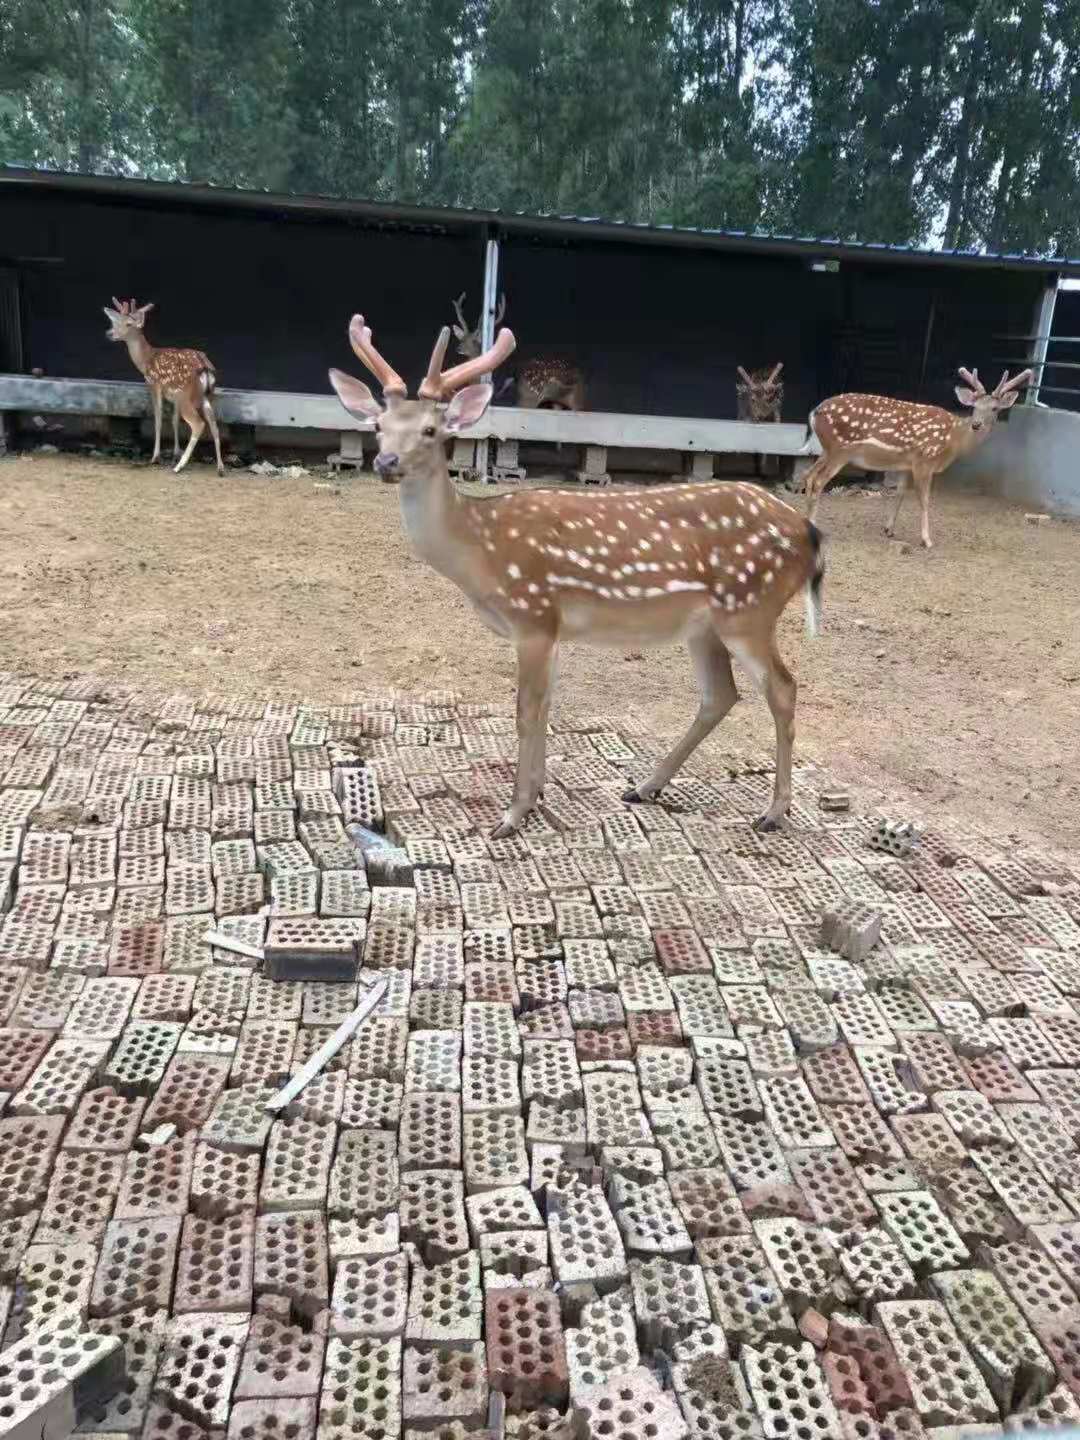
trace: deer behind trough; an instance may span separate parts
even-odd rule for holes
[[[783,382],[779,379],[783,366],[783,361],[770,368],[763,368],[748,373],[741,365],[736,367],[738,378],[736,386],[737,420],[758,423],[780,423],[783,400]]]
[[[506,381],[498,392],[500,396],[512,389],[516,392],[514,403],[522,408],[541,408],[582,411],[585,403],[584,377],[580,368],[564,358],[550,355],[537,355],[529,358],[518,367],[516,381]],[[452,303],[458,320],[452,327],[459,354],[466,358],[474,358],[481,353],[482,322],[470,328],[463,313],[464,292]],[[498,328],[505,313],[506,303],[504,295],[500,297],[493,327]]]
[[[810,414],[808,425],[822,445],[822,453],[807,472],[805,486],[811,520],[827,483],[849,462],[873,471],[901,471],[897,503],[885,534],[893,535],[910,477],[921,503],[921,545],[931,549],[929,506],[933,479],[962,455],[972,452],[990,436],[999,414],[1015,404],[1018,390],[1034,377],[1029,368],[1010,379],[1006,370],[992,393],[986,391],[976,372],[960,368],[959,373],[966,384],[955,387],[956,398],[972,412],[958,416],[940,407],[863,394],[843,394],[824,401]]]
[[[113,296],[113,308],[103,307],[111,326],[106,335],[109,340],[126,343],[132,362],[144,377],[151,393],[155,428],[154,449],[151,463],[156,463],[160,457],[163,398],[167,397],[173,404],[174,459],[180,456],[173,472],[178,474],[187,464],[204,429],[209,425],[214,445],[219,476],[224,475],[218,427],[212,404],[216,383],[214,367],[204,352],[192,349],[153,347],[144,334],[145,319],[154,302],[138,307],[134,299],[122,303]],[[187,447],[181,457],[179,446],[179,416],[187,422],[191,432]]]
[[[519,748],[513,799],[493,835],[503,837],[521,825],[544,791],[547,724],[560,641],[617,646],[686,642],[702,694],[698,713],[683,739],[623,799],[652,800],[738,700],[730,662],[734,655],[765,695],[775,722],[777,743],[774,793],[758,829],[775,830],[790,807],[796,683],[779,655],[774,630],[791,597],[805,591],[811,629],[816,629],[824,566],[818,530],[791,507],[750,483],[696,483],[594,493],[534,490],[475,500],[458,493],[448,476],[446,441],[479,421],[491,400],[492,385],[473,383],[505,361],[516,347],[512,332],[503,328],[489,351],[443,371],[450,330],[440,332],[416,399],[409,400],[404,380],[376,350],[362,316],[356,315],[348,328],[352,350],[383,387],[382,404],[365,385],[334,369],[329,378],[346,409],[378,430],[377,474],[400,481],[401,517],[418,555],[459,587],[486,625],[515,645],[518,669],[517,725]]]

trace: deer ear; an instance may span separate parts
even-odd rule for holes
[[[974,406],[977,397],[974,390],[965,386],[955,386],[955,393],[960,403],[966,406]]]
[[[121,318],[120,312],[109,307],[102,307],[104,312],[109,320],[114,326],[118,324]]]
[[[463,339],[465,335],[465,331],[463,327],[455,323],[452,327],[453,335],[459,340]]]
[[[446,433],[454,434],[471,427],[479,421],[489,406],[493,393],[493,386],[488,382],[465,387],[453,397],[443,416],[443,428]]]
[[[1018,398],[1018,391],[1007,391],[1006,393],[998,398],[996,406],[998,411],[1010,408]]]
[[[336,369],[330,369],[329,378],[332,385],[345,409],[357,418],[363,420],[373,420],[383,413],[383,407],[373,395],[367,385]]]

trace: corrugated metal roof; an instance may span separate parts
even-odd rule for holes
[[[899,264],[1033,270],[1080,277],[1080,259],[1015,253],[993,254],[969,250],[933,249],[882,242],[625,221],[592,216],[417,205],[288,194],[195,184],[0,167],[0,185],[11,191],[40,189],[63,194],[96,196],[129,203],[193,206],[347,220],[382,227],[403,227],[461,234],[494,229],[504,234],[543,240],[626,242],[798,257],[804,261],[838,259]]]

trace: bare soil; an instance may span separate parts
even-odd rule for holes
[[[29,453],[0,461],[0,668],[52,676],[88,673],[182,691],[297,694],[323,698],[374,687],[451,687],[485,699],[512,700],[515,668],[510,647],[486,631],[454,587],[411,556],[401,532],[396,491],[367,477],[342,480],[338,496],[314,491],[312,478],[282,479],[235,472],[220,481],[209,466],[193,464],[181,478],[146,465]],[[797,749],[826,765],[863,805],[898,796],[907,815],[949,814],[1057,847],[1080,848],[1080,526],[1063,522],[1030,526],[1019,509],[938,485],[934,500],[935,549],[928,553],[883,538],[886,496],[852,487],[827,493],[818,518],[830,542],[823,636],[805,636],[801,604],[793,604],[783,622],[782,647],[800,681]],[[673,738],[686,726],[697,702],[689,662],[680,650],[625,653],[568,646],[560,663],[560,701],[577,715],[615,715]],[[708,744],[773,743],[767,707],[749,696]],[[900,536],[915,540],[916,514],[901,516]]]

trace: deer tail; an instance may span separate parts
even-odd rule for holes
[[[820,632],[822,624],[822,589],[826,571],[823,542],[823,537],[819,529],[812,522],[807,521],[808,536],[814,563],[813,571],[807,581],[805,589],[807,627],[811,636],[817,636]]]
[[[204,352],[196,352],[201,363],[197,376],[203,399],[211,399],[216,389],[216,375],[212,364]]]
[[[815,410],[811,411],[806,424],[806,430],[802,446],[798,454],[804,456],[811,453],[811,440],[816,434],[813,423],[816,413],[816,406]]]

